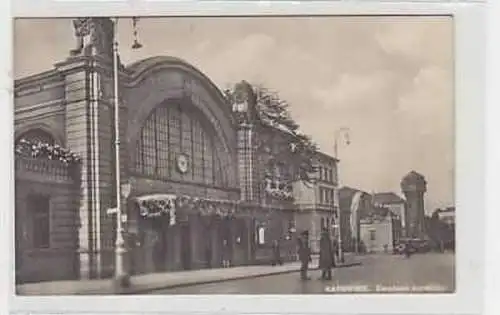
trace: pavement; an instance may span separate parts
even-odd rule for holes
[[[294,272],[248,279],[243,279],[218,283],[196,285],[151,291],[149,294],[156,295],[197,294],[346,294],[393,293],[453,293],[455,289],[455,256],[451,253],[430,253],[413,255],[410,259],[397,255],[368,255],[358,257],[363,264],[349,268],[337,268],[333,270],[333,281],[319,281],[320,271],[314,270],[309,273],[311,281],[301,281],[298,272]]]
[[[16,285],[16,295],[99,295],[122,294],[140,294],[149,293],[160,290],[169,290],[183,287],[219,283],[223,282],[257,278],[266,276],[276,276],[291,273],[297,273],[300,269],[300,262],[293,262],[278,266],[242,266],[225,268],[159,273],[155,273],[131,276],[131,286],[126,289],[121,289],[118,293],[111,279],[64,281],[44,282]],[[338,266],[340,268],[357,266],[361,264],[362,256],[357,256],[346,253],[344,263]],[[318,262],[318,258],[316,255],[310,265],[312,270],[317,269]]]

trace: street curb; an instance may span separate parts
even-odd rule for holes
[[[134,294],[149,293],[153,291],[186,287],[193,286],[218,283],[257,278],[299,272],[301,269],[293,269],[291,270],[277,271],[264,274],[249,275],[239,276],[227,279],[202,280],[197,282],[187,283],[183,283],[168,285],[160,285],[152,287],[141,289],[129,289],[124,292],[116,293],[123,295],[130,295]],[[344,268],[358,266],[363,264],[360,262],[354,262],[350,263],[347,263],[335,268]],[[315,267],[308,270],[315,271],[319,270],[319,267]]]

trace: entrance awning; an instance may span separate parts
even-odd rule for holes
[[[175,203],[176,197],[175,195],[159,194],[154,194],[145,196],[137,197],[136,200],[139,206],[140,214],[143,217],[151,218],[154,217],[158,217],[166,215],[172,216],[175,211]]]
[[[223,217],[232,215],[236,210],[240,200],[229,200],[194,197],[183,195],[180,196],[172,194],[154,194],[137,197],[135,198],[139,206],[141,216],[147,218],[151,218],[169,215],[171,224],[175,224],[177,214],[177,210],[190,213],[196,213],[204,216],[215,215]]]

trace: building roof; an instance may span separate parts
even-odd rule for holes
[[[451,206],[453,207],[449,207],[442,209],[438,209],[434,211],[439,214],[442,213],[447,213],[454,214],[455,212],[455,207]]]
[[[425,177],[421,174],[415,171],[411,171],[404,176],[402,180],[402,183],[424,183],[426,182]]]
[[[352,202],[354,196],[357,192],[361,192],[363,200],[371,200],[371,195],[364,191],[358,189],[345,186],[339,189],[339,206],[342,212],[343,211],[350,211]]]
[[[382,205],[393,204],[398,204],[403,203],[406,201],[400,197],[399,196],[392,192],[383,192],[381,193],[375,193],[373,196],[373,203],[376,204]]]
[[[335,157],[329,155],[325,153],[318,150],[317,152],[316,150],[316,154],[319,158],[329,161],[327,162],[332,162],[334,163],[339,162],[339,159]]]
[[[339,193],[350,194],[354,194],[354,193],[359,191],[360,192],[364,192],[362,193],[368,194],[368,193],[362,190],[355,188],[353,188],[348,186],[344,186],[339,189]]]
[[[415,171],[412,171],[405,175],[401,181],[400,186],[403,191],[420,191],[425,192],[426,190],[427,183],[424,176],[420,174]]]

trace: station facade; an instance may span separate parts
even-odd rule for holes
[[[278,129],[257,123],[251,87],[242,82],[240,104],[230,104],[217,87],[201,72],[181,59],[161,56],[148,58],[128,66],[119,66],[120,166],[121,185],[129,187],[121,202],[126,213],[127,268],[131,274],[222,267],[224,262],[233,265],[268,263],[271,258],[273,241],[279,241],[284,260],[296,260],[296,216],[301,210],[296,206],[288,176],[290,165],[272,162],[256,150],[257,142],[267,137],[283,139],[271,143],[285,143],[289,135]],[[114,105],[112,57],[113,23],[109,18],[91,18],[86,21],[92,28],[86,39],[79,38],[77,48],[51,70],[17,80],[15,84],[15,214],[16,282],[66,279],[111,277],[113,273],[116,230],[116,217],[108,210],[116,207]]]

